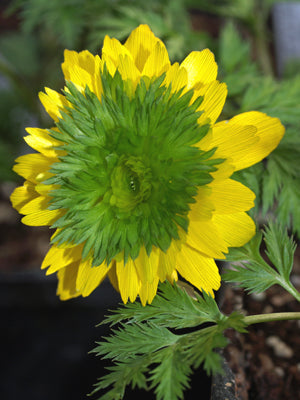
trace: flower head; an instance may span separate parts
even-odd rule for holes
[[[23,186],[15,189],[11,197],[13,205],[24,216],[22,222],[28,225],[48,225],[56,230],[51,239],[52,245],[42,264],[49,274],[56,272],[59,280],[58,293],[62,299],[88,295],[108,276],[124,301],[134,301],[139,294],[142,304],[150,303],[156,293],[159,280],[176,280],[178,273],[198,288],[210,293],[219,288],[220,278],[214,258],[224,259],[229,246],[243,246],[255,233],[254,223],[245,211],[253,207],[254,195],[252,191],[230,177],[234,172],[259,162],[276,147],[285,131],[279,120],[258,112],[250,112],[239,115],[228,121],[216,123],[227,95],[226,84],[217,82],[217,66],[212,53],[208,49],[189,54],[183,62],[171,65],[165,46],[151,31],[147,25],[141,25],[131,33],[124,45],[115,39],[105,38],[101,58],[88,52],[65,51],[65,59],[62,65],[66,85],[62,94],[47,88],[39,98],[56,125],[51,129],[28,128],[26,142],[38,152],[18,157],[14,170],[26,179]]]

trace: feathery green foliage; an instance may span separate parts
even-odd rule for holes
[[[221,372],[220,356],[213,350],[227,345],[227,339],[223,336],[224,329],[233,328],[240,332],[245,332],[244,315],[236,313],[226,316],[221,313],[214,299],[204,292],[202,297],[195,292],[195,298],[191,298],[184,289],[179,288],[176,284],[165,283],[160,285],[160,291],[151,304],[143,308],[140,303],[127,304],[116,310],[102,322],[114,325],[119,323],[119,329],[112,329],[113,334],[103,339],[93,351],[103,358],[110,358],[115,365],[109,369],[110,373],[99,380],[93,393],[111,387],[100,399],[120,399],[124,395],[125,387],[129,385],[154,389],[158,400],[170,400],[183,399],[184,389],[188,387],[191,372],[202,364],[207,373]],[[199,329],[178,331],[179,328],[195,328]],[[169,329],[176,328],[175,334]]]
[[[226,260],[233,263],[230,268],[221,277],[226,281],[236,283],[251,293],[254,292],[259,293],[267,289],[272,285],[279,284],[295,296],[296,292],[290,281],[290,275],[293,264],[293,258],[296,246],[292,238],[289,238],[286,230],[278,224],[271,223],[265,228],[264,235],[264,239],[266,247],[265,253],[268,257],[273,266],[272,267],[265,261],[260,252],[262,233],[257,233],[255,237],[247,244],[243,247],[239,248],[231,248]]]

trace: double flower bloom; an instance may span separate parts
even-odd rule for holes
[[[141,25],[131,33],[124,45],[115,39],[105,38],[101,58],[88,52],[65,51],[65,60],[62,67],[67,84],[62,95],[48,88],[39,97],[55,124],[53,129],[28,128],[25,140],[37,153],[18,157],[14,170],[26,180],[23,186],[16,188],[11,197],[13,205],[23,216],[23,223],[34,226],[48,225],[55,229],[51,246],[42,265],[49,274],[58,272],[58,293],[62,299],[88,295],[108,276],[114,287],[119,290],[123,301],[134,301],[138,295],[143,305],[150,303],[155,295],[159,281],[177,280],[179,274],[199,289],[212,294],[220,285],[220,276],[214,259],[224,259],[229,247],[243,246],[255,233],[255,224],[245,212],[254,206],[254,193],[242,184],[230,178],[234,172],[248,167],[262,160],[277,146],[285,131],[279,120],[258,112],[246,112],[226,121],[216,123],[224,104],[227,92],[226,85],[217,81],[217,66],[212,53],[208,49],[190,53],[181,64],[171,64],[165,46],[151,31],[147,25]]]

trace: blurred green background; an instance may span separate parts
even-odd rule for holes
[[[219,68],[219,79],[226,82],[229,90],[228,98],[221,120],[249,110],[258,110],[280,118],[286,127],[286,134],[280,145],[267,160],[234,176],[250,186],[257,195],[256,207],[251,213],[262,219],[270,212],[295,232],[300,232],[300,149],[300,84],[299,61],[290,63],[286,68],[281,79],[277,78],[274,51],[274,38],[271,14],[276,0],[153,0],[149,2],[138,0],[14,0],[1,3],[0,58],[0,182],[15,181],[19,179],[12,171],[14,160],[19,154],[30,151],[23,142],[24,126],[50,127],[51,122],[38,101],[38,93],[46,86],[59,91],[63,86],[63,78],[60,66],[65,48],[77,50],[87,49],[94,53],[99,53],[105,34],[123,41],[135,27],[144,22],[165,42],[172,61],[180,61],[191,51],[208,47],[215,53]]]

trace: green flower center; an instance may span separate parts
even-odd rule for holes
[[[105,261],[108,263],[121,252],[125,263],[129,257],[135,259],[144,245],[149,255],[154,245],[165,252],[169,247],[173,239],[179,239],[178,231],[179,227],[187,231],[189,206],[193,202],[199,186],[209,183],[212,179],[210,174],[222,160],[211,160],[214,150],[207,152],[202,151],[195,145],[208,133],[209,125],[200,126],[197,121],[201,113],[197,111],[203,99],[199,98],[191,105],[192,91],[184,94],[180,91],[172,93],[171,88],[163,85],[164,76],[151,80],[147,77],[143,77],[135,90],[130,81],[123,81],[118,71],[113,77],[105,69],[101,75],[103,90],[101,101],[87,86],[83,94],[71,83],[67,83],[66,97],[71,104],[70,108],[65,109],[57,125],[58,130],[49,130],[52,136],[64,142],[60,149],[65,150],[66,155],[60,157],[60,161],[52,165],[51,172],[55,175],[44,183],[59,185],[57,189],[51,191],[51,204],[49,209],[64,209],[64,215],[53,224],[52,228],[60,228],[52,241],[59,245],[63,243],[77,244],[84,243],[83,257],[91,257],[95,266]]]
[[[111,177],[112,194],[110,200],[110,204],[119,208],[121,212],[127,212],[133,210],[138,204],[148,200],[151,194],[151,182],[152,178],[151,169],[146,167],[143,163],[140,158],[131,156],[121,156],[118,164],[112,172]]]

